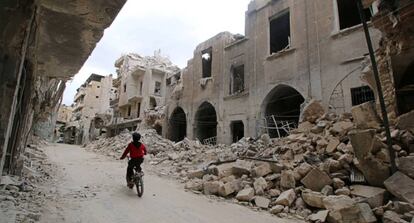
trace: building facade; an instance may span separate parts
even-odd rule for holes
[[[234,142],[245,136],[257,137],[263,133],[269,133],[272,138],[288,134],[289,130],[296,127],[300,113],[301,105],[312,99],[320,100],[325,108],[340,113],[348,111],[354,105],[374,99],[372,91],[361,79],[361,64],[368,52],[362,27],[356,5],[353,1],[341,0],[317,0],[313,1],[299,0],[255,0],[250,3],[245,17],[245,36],[224,32],[198,45],[194,52],[194,56],[183,70],[179,82],[168,86],[167,127],[163,134],[170,139],[178,141],[185,137],[197,139],[204,143],[229,143]],[[373,28],[369,28],[376,49],[382,33]],[[365,10],[369,19],[377,10],[377,3]]]
[[[106,76],[95,74],[91,74],[90,76],[80,88],[78,88],[74,100],[73,110],[71,120],[66,127],[65,136],[65,143],[84,144],[98,135],[102,134],[102,132],[95,132],[96,130],[100,131],[101,129],[96,127],[95,118],[103,114],[110,114],[110,103],[112,84],[112,75]]]
[[[112,83],[115,90],[116,98],[110,102],[114,113],[111,123],[108,127],[113,135],[123,129],[135,130],[142,121],[145,111],[152,110],[165,105],[166,89],[166,79],[167,75],[179,71],[179,68],[171,63],[169,59],[161,56],[159,51],[152,56],[143,57],[137,54],[131,53],[120,57],[115,63],[115,67],[117,68],[118,78]]]

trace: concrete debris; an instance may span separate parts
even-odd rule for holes
[[[412,178],[414,178],[414,154],[413,156],[401,157],[398,160],[398,167],[399,171],[400,171],[408,176]]]
[[[379,118],[377,112],[376,114],[375,105],[373,102],[367,102],[362,104],[352,107],[351,112],[352,112],[352,116],[357,128],[362,129],[379,129],[381,125],[380,124]]]
[[[411,111],[398,117],[397,123],[397,127],[400,129],[404,130],[408,130],[412,132],[414,132],[414,110],[412,111]]]
[[[388,191],[396,197],[404,201],[414,204],[414,180],[409,177],[401,172],[397,172],[394,174],[384,182],[384,184]]]
[[[296,193],[295,193],[294,189],[290,189],[290,190],[285,191],[281,193],[281,194],[277,199],[275,203],[276,204],[278,205],[291,206],[291,204],[295,201],[296,197]]]
[[[363,200],[369,204],[371,208],[375,208],[383,205],[386,197],[385,196],[386,190],[382,188],[369,186],[363,185],[352,185],[351,188],[351,194],[365,199]]]
[[[25,148],[25,152],[20,156],[22,158],[23,171],[21,176],[5,175],[0,178],[0,222],[35,222],[39,221],[43,207],[46,201],[54,198],[52,191],[44,191],[43,186],[50,183],[50,175],[55,169],[53,166],[45,161],[45,154],[34,145],[30,145],[30,147]]]
[[[375,222],[377,217],[382,217],[387,210],[396,211],[398,200],[390,201],[392,209],[385,205],[389,200],[388,191],[401,201],[412,202],[410,192],[412,156],[409,151],[409,145],[413,143],[414,139],[411,133],[404,130],[393,131],[393,140],[399,162],[400,175],[389,177],[389,153],[384,142],[385,133],[380,129],[358,129],[350,114],[343,115],[339,117],[334,114],[324,114],[312,122],[306,120],[302,130],[295,130],[285,138],[271,139],[266,135],[255,139],[246,137],[230,145],[204,145],[199,142],[186,138],[179,142],[172,142],[159,136],[154,130],[148,129],[140,130],[143,143],[147,145],[149,153],[146,159],[152,170],[162,175],[171,176],[183,182],[185,189],[199,193],[231,199],[241,204],[264,209],[281,217],[290,215],[299,216],[304,220],[323,222]],[[89,144],[86,148],[118,158],[131,139],[130,132],[126,131],[112,138],[102,138]],[[356,167],[365,175],[362,181],[354,182]],[[355,112],[364,113],[367,109],[355,109]],[[385,180],[387,189],[383,189]],[[396,185],[407,185],[402,187]]]
[[[269,207],[270,201],[270,200],[265,197],[260,196],[256,196],[254,199],[254,201],[256,205],[257,206],[261,208],[267,209]]]
[[[311,170],[301,181],[305,186],[305,187],[315,191],[321,191],[324,186],[333,184],[332,183],[332,179],[325,173],[317,168],[315,168]]]
[[[300,116],[300,121],[302,122],[306,122],[315,123],[321,116],[325,114],[325,110],[320,101],[319,101],[312,99],[310,102],[305,105]]]
[[[325,222],[327,217],[329,213],[329,211],[327,210],[321,210],[316,213],[309,216],[309,220],[313,221],[314,222]]]
[[[237,200],[242,201],[251,201],[253,199],[254,195],[254,189],[252,188],[246,188],[242,190],[237,193],[236,198]]]

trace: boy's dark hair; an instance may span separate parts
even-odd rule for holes
[[[132,135],[134,143],[135,142],[136,142],[140,140],[141,139],[141,135],[137,132],[134,132]]]

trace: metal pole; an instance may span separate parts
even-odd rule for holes
[[[391,170],[392,173],[396,172],[397,170],[395,162],[395,155],[394,151],[392,147],[392,142],[389,123],[388,116],[386,109],[384,98],[383,94],[376,60],[368,27],[364,12],[363,6],[361,0],[356,0],[356,1],[358,7],[359,13],[363,26],[367,44],[369,52],[371,62],[376,84],[378,96],[380,104],[383,122],[385,128],[386,138],[388,149],[390,154]]]

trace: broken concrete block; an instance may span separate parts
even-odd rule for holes
[[[362,129],[366,129],[370,128],[373,129],[377,129],[381,127],[380,120],[378,115],[376,112],[375,106],[374,102],[368,102],[352,107],[351,110],[352,114],[354,123],[356,124],[357,128]]]
[[[345,187],[335,190],[335,195],[349,195],[351,194],[349,189],[346,187]]]
[[[365,202],[369,204],[371,208],[381,207],[384,203],[385,196],[386,190],[382,188],[369,186],[361,185],[352,185],[351,188],[351,194],[355,196],[359,196],[360,197],[365,198]]]
[[[377,222],[377,220],[372,210],[368,204],[366,203],[358,203],[357,205],[359,209],[359,218],[358,222],[363,223],[373,223]]]
[[[235,175],[241,177],[239,176],[245,175],[249,175],[252,167],[253,166],[253,162],[242,160],[237,160],[233,165],[232,169],[232,173]]]
[[[333,153],[336,149],[339,144],[340,144],[340,141],[336,138],[331,138],[329,141],[327,146],[325,150],[328,153]]]
[[[284,170],[286,171],[282,171],[281,176],[280,186],[283,188],[295,188],[296,182],[294,172],[290,170]]]
[[[348,132],[350,130],[353,128],[353,123],[349,121],[342,121],[334,123],[331,129],[331,133],[335,134],[333,135],[338,135],[340,137],[345,136]]]
[[[308,188],[314,191],[321,191],[324,186],[326,185],[330,185],[332,184],[332,180],[331,179],[327,174],[320,170],[316,168],[314,168],[301,180],[302,184],[304,184],[306,188]]]
[[[233,173],[233,164],[231,163],[225,163],[227,164],[222,164],[218,166],[215,166],[212,170],[214,174],[220,178],[226,177],[232,175]]]
[[[281,164],[277,163],[270,163],[270,167],[273,173],[281,173],[284,168],[285,167]]]
[[[325,208],[329,210],[330,211],[328,217],[328,222],[358,222],[359,217],[359,209],[356,205],[355,201],[349,197],[344,195],[341,195],[337,196],[329,196],[324,198],[323,201]]]
[[[205,195],[217,195],[220,187],[222,184],[221,182],[217,181],[211,181],[207,182],[204,182],[203,185],[203,191]]]
[[[275,215],[280,213],[284,210],[284,206],[282,205],[277,205],[273,207],[272,207],[270,211],[270,213],[275,214]]]
[[[299,168],[298,166],[295,170],[302,176],[305,176],[312,168],[313,167],[309,164],[305,162],[301,164],[300,163]]]
[[[314,222],[325,222],[327,217],[329,213],[329,210],[321,210],[314,214],[308,216],[309,220],[313,221]]]
[[[185,189],[193,190],[198,191],[202,191],[203,189],[203,181],[199,179],[195,179],[197,180],[192,180],[188,181],[185,185]]]
[[[399,214],[396,213],[396,212],[389,210],[388,210],[384,213],[383,218],[383,223],[408,223],[408,222],[404,220],[401,218],[400,218]]]
[[[275,197],[276,197],[280,195],[281,193],[281,191],[277,189],[270,189],[268,193],[270,195],[268,196]]]
[[[260,207],[261,208],[267,209],[269,207],[270,201],[270,200],[265,197],[260,196],[256,196],[254,199],[256,206]]]
[[[321,191],[322,194],[326,196],[333,195],[333,193],[334,191],[332,186],[328,185],[326,185],[326,187],[325,185]]]
[[[368,130],[355,130],[350,132],[349,135],[354,152],[356,158],[358,162],[356,164],[357,168],[362,172],[369,184],[376,186],[382,186],[384,181],[388,178],[390,174],[389,165],[376,158],[372,156],[372,152],[376,144],[375,130],[370,129]]]
[[[399,116],[397,120],[397,127],[400,129],[404,130],[408,130],[412,132],[414,132],[414,110],[413,110],[409,112]]]
[[[342,180],[338,178],[333,178],[333,186],[335,189],[339,189],[345,186],[345,182]]]
[[[260,177],[268,175],[268,174],[272,173],[272,171],[269,163],[263,163],[258,166],[252,169],[252,176],[256,177]]]
[[[252,188],[246,188],[242,190],[237,193],[236,198],[237,200],[242,201],[251,201],[253,199],[255,192],[254,194],[254,189]]]
[[[414,156],[409,156],[405,157],[400,157],[398,160],[398,167],[399,171],[400,171],[408,176],[412,178],[414,178]]]
[[[263,177],[260,177],[256,179],[255,180],[253,184],[255,191],[255,192],[257,195],[261,195],[264,194],[264,190],[266,189],[268,185],[266,181]]]
[[[384,163],[377,159],[373,157],[370,156],[364,159],[358,159],[358,163],[355,163],[356,167],[362,172],[365,178],[370,185],[377,186],[383,186],[383,182],[390,176],[390,169],[388,164]]]
[[[401,172],[398,171],[395,173],[389,178],[384,182],[384,184],[388,191],[391,193],[400,200],[414,204],[414,180],[409,177]]]
[[[367,129],[369,130],[354,130],[349,132],[349,134],[350,140],[354,150],[355,157],[358,159],[363,159],[370,154],[373,148],[374,144],[375,130],[371,129]]]
[[[323,204],[326,209],[334,211],[339,210],[350,207],[354,206],[356,203],[353,199],[348,196],[342,195],[333,195],[323,198]]]
[[[234,181],[225,183],[221,185],[218,191],[218,194],[223,197],[225,197],[229,196],[229,195],[234,193],[238,190],[239,186],[238,184],[237,186],[237,182],[236,180]]]
[[[296,194],[293,188],[289,190],[285,191],[281,193],[281,194],[277,199],[275,203],[276,204],[280,205],[289,206],[293,203],[296,198]]]
[[[324,115],[325,111],[325,110],[320,101],[313,99],[310,101],[304,106],[302,111],[300,115],[300,122],[305,122],[307,121],[311,123],[315,123],[317,119],[318,119]]]
[[[303,122],[298,125],[297,132],[303,133],[310,132],[313,128],[314,126],[315,125],[307,121],[305,122]]]
[[[324,208],[323,199],[323,198],[327,197],[325,196],[321,193],[306,189],[302,193],[302,198],[306,204],[312,207],[320,208]]]
[[[197,169],[199,170],[190,171],[187,175],[189,179],[198,178],[202,179],[203,177],[206,173],[207,172],[202,169]]]

